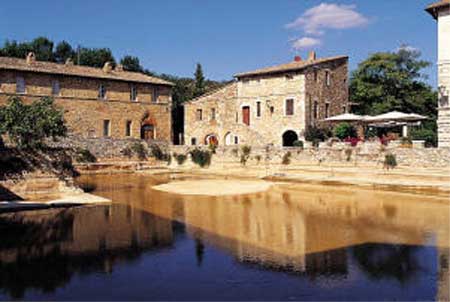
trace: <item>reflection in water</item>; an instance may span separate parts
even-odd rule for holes
[[[292,299],[302,300],[394,299],[413,300],[448,299],[449,206],[439,197],[338,187],[293,184],[274,186],[269,192],[239,196],[211,197],[176,195],[152,190],[151,186],[168,180],[167,176],[160,177],[124,175],[84,177],[79,180],[94,193],[115,200],[113,205],[0,215],[0,235],[3,240],[0,244],[0,287],[6,294],[5,298],[65,299],[65,294],[72,299],[94,298],[94,292],[99,299],[212,299],[264,299],[269,300]],[[95,292],[79,276],[94,277]],[[33,294],[32,289],[40,289],[40,295]],[[82,288],[75,289],[78,283],[84,284]]]

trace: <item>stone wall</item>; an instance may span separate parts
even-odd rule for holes
[[[77,77],[52,75],[0,70],[0,105],[4,105],[9,97],[17,95],[28,103],[44,96],[52,96],[52,81],[58,80],[60,84],[60,93],[54,96],[56,105],[64,109],[64,116],[71,134],[87,137],[103,137],[104,120],[110,120],[110,137],[115,138],[126,138],[126,131],[127,123],[131,121],[131,138],[141,138],[141,126],[144,120],[152,123],[155,128],[155,139],[171,141],[171,92],[169,87],[149,84],[135,84],[138,90],[137,102],[130,101],[130,83],[122,81],[102,80]],[[26,94],[16,94],[16,79],[19,75],[24,77],[26,85]],[[106,86],[106,100],[98,100],[98,92],[100,83]]]
[[[450,169],[450,149],[440,148],[408,148],[393,144],[387,147],[375,142],[373,143],[366,143],[353,147],[346,143],[335,143],[331,145],[324,143],[317,148],[313,147],[307,143],[304,149],[292,147],[284,148],[271,146],[269,147],[252,147],[249,162],[251,164],[281,164],[283,156],[290,151],[291,154],[291,165],[325,165],[330,164],[354,166],[382,166],[384,161],[385,155],[390,154],[395,155],[399,166],[406,166],[422,168],[446,168]],[[239,163],[241,146],[219,147],[212,159],[213,164],[222,163]],[[171,146],[172,153],[187,154],[193,147],[187,146]],[[201,148],[208,150],[207,147],[202,146]]]

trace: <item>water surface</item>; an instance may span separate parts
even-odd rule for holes
[[[112,199],[115,203],[107,205],[25,212],[0,215],[0,299],[53,300],[382,300],[424,300],[449,299],[449,206],[446,197],[338,186],[323,186],[307,184],[280,184],[263,193],[217,197],[185,196],[156,191],[151,186],[169,181],[169,176],[104,175],[80,177],[79,182],[94,193]]]

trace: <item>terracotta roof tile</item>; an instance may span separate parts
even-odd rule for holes
[[[235,74],[234,77],[239,78],[248,76],[268,74],[290,71],[298,70],[302,69],[319,64],[331,61],[343,59],[348,59],[348,56],[333,56],[335,57],[321,58],[315,60],[293,61],[288,63],[265,68],[259,69],[252,71]]]
[[[431,14],[434,18],[437,18],[437,11],[438,9],[443,7],[448,6],[450,7],[450,0],[442,0],[437,2],[436,2],[429,5],[425,10]]]
[[[102,71],[104,69],[76,65],[60,64],[50,62],[36,61],[29,63],[24,59],[5,57],[0,57],[0,69],[16,70],[41,73],[65,75],[94,78],[117,80],[131,82],[145,83],[167,85],[173,85],[173,83],[154,77],[143,74],[143,73],[113,70],[109,72]]]

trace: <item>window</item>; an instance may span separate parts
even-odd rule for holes
[[[270,113],[273,114],[274,112],[274,106],[271,106],[270,109]]]
[[[131,84],[130,87],[130,100],[133,101],[137,101],[137,94],[138,96],[137,87],[133,84]]]
[[[26,88],[25,79],[23,77],[19,76],[16,79],[16,92],[19,93],[24,93],[26,92]]]
[[[197,109],[196,112],[196,120],[198,121],[202,121],[202,109]]]
[[[106,88],[104,84],[100,84],[98,94],[98,98],[103,100],[106,99]]]
[[[342,112],[345,113],[346,113],[347,109],[345,105],[343,106],[342,107]]]
[[[129,137],[130,135],[131,137],[132,121],[126,121],[126,125],[125,136]]]
[[[194,138],[191,138],[191,145],[193,145],[193,146],[197,144],[197,142],[196,138],[192,137]]]
[[[256,103],[256,115],[257,117],[261,117],[261,103],[262,102],[258,101]]]
[[[216,110],[217,109],[213,108],[211,110],[211,120],[215,120],[216,118]]]
[[[314,119],[317,119],[318,117],[318,102],[316,101],[314,101],[313,111],[313,115]]]
[[[317,82],[318,80],[318,71],[316,70],[315,69],[313,74],[314,78],[314,81]]]
[[[110,120],[104,120],[103,123],[103,136],[105,137],[109,137],[110,135]]]
[[[287,99],[285,102],[285,114],[286,116],[290,116],[294,114],[294,100],[292,99]]]
[[[153,90],[152,101],[153,103],[157,103],[158,102],[158,98],[159,94],[158,87],[154,87]]]
[[[331,85],[331,76],[330,71],[326,70],[328,71],[325,71],[326,85],[329,86]]]
[[[288,74],[285,76],[286,80],[291,80],[295,77],[291,74]]]
[[[329,117],[329,113],[330,105],[331,104],[327,103],[325,105],[325,118],[328,118]]]
[[[60,94],[60,84],[58,80],[53,80],[52,83],[52,95],[55,95],[56,96]]]
[[[238,116],[238,112],[236,112],[235,115],[235,121],[237,124],[239,120]]]
[[[248,127],[250,124],[250,106],[243,106],[242,109],[242,120],[243,124],[247,125]]]
[[[234,136],[234,144],[239,144],[239,137],[238,136]]]

